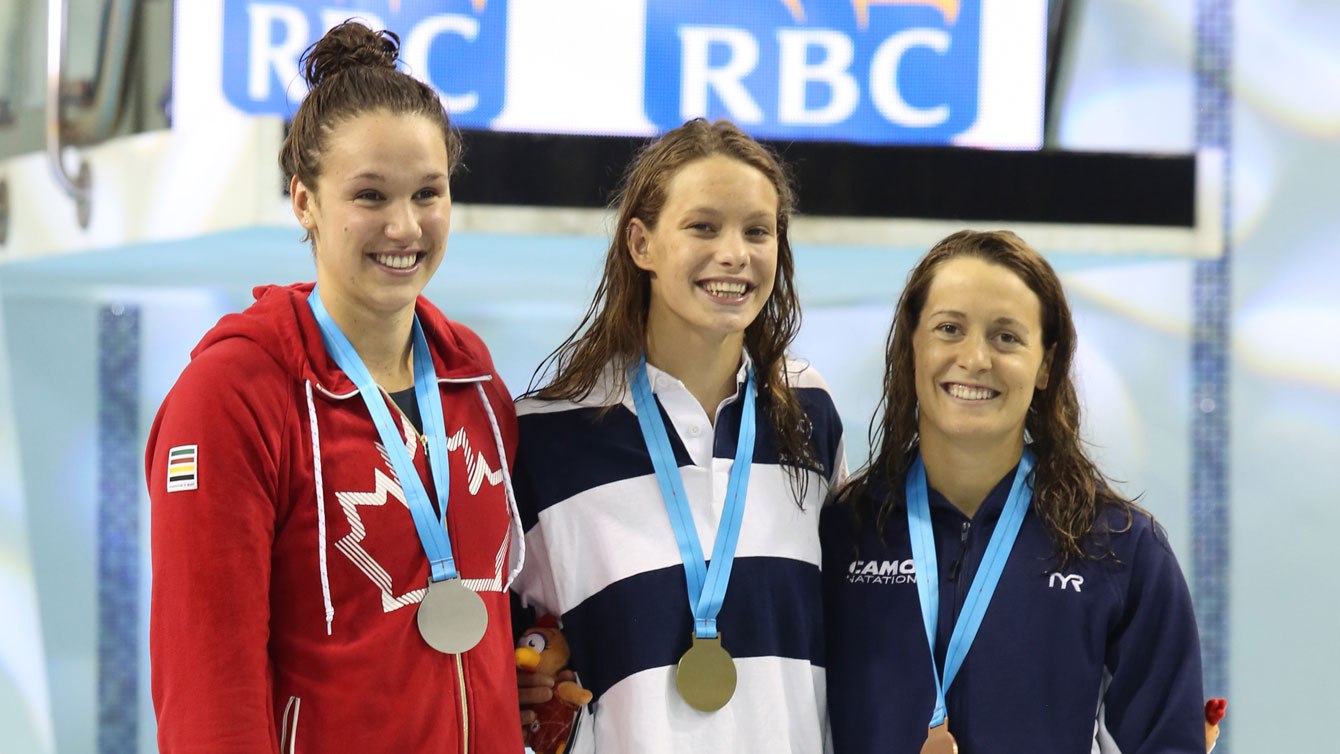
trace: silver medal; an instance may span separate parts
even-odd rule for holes
[[[466,587],[458,577],[430,583],[417,612],[417,622],[420,633],[428,644],[438,651],[449,654],[461,654],[475,647],[483,637],[488,623],[488,614],[486,606],[478,594]]]

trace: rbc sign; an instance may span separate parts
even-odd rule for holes
[[[502,110],[504,94],[507,0],[290,0],[283,2],[224,0],[222,88],[229,103],[246,113],[291,116],[306,92],[298,61],[303,51],[330,28],[351,17],[362,19],[376,29],[389,29],[400,35],[402,69],[436,88],[456,126],[484,128]]]
[[[831,139],[878,143],[944,143],[971,127],[978,117],[978,89],[981,45],[981,0],[676,0],[647,0],[645,86],[645,106],[648,119],[661,129],[673,128],[691,117],[730,118],[757,137],[779,139]]]

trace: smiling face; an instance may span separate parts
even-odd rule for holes
[[[773,292],[777,266],[778,244],[778,193],[767,177],[757,169],[725,155],[715,155],[689,162],[676,173],[667,186],[665,202],[653,228],[634,218],[628,227],[630,253],[636,266],[650,273],[649,339],[670,342],[686,338],[702,340],[742,339],[745,328],[755,320]]]
[[[442,261],[449,230],[451,204],[447,150],[441,126],[420,115],[397,115],[378,109],[336,124],[326,139],[316,186],[307,186],[294,177],[291,187],[294,213],[314,237],[317,275],[323,302],[343,328],[412,311],[415,301]]]
[[[919,405],[918,429],[923,445],[976,450],[1022,449],[1026,416],[1035,391],[1046,387],[1051,356],[1044,343],[1039,299],[1020,277],[1005,267],[970,256],[960,256],[945,262],[934,274],[913,337],[916,394]]]

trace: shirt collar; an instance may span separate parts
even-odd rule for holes
[[[682,385],[682,381],[673,375],[658,368],[648,362],[646,366],[649,381],[653,389],[653,393],[657,392],[657,378],[662,376],[669,380]],[[741,364],[736,374],[737,392],[737,397],[741,394],[739,389],[746,381],[749,370],[754,364],[746,349],[742,354]]]
[[[665,388],[673,386],[681,390],[687,390],[680,379],[669,373],[659,369],[647,362],[647,375],[653,394],[658,394],[662,387],[657,381],[664,383]],[[737,370],[736,379],[737,388],[734,394],[726,397],[717,408],[718,413],[723,406],[743,398],[743,387],[753,363],[747,350],[742,350],[741,367]],[[620,402],[631,411],[635,411],[631,387],[623,392]]]

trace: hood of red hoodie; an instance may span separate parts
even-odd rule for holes
[[[283,286],[269,285],[253,288],[255,303],[242,312],[225,315],[202,339],[192,352],[193,359],[217,343],[232,338],[244,338],[257,344],[290,374],[300,381],[310,380],[332,393],[345,394],[357,389],[326,351],[319,327],[308,305],[308,297],[316,284],[309,282]],[[486,361],[466,343],[448,320],[426,298],[419,296],[415,308],[432,351],[438,379],[467,380],[490,376],[492,370]]]

